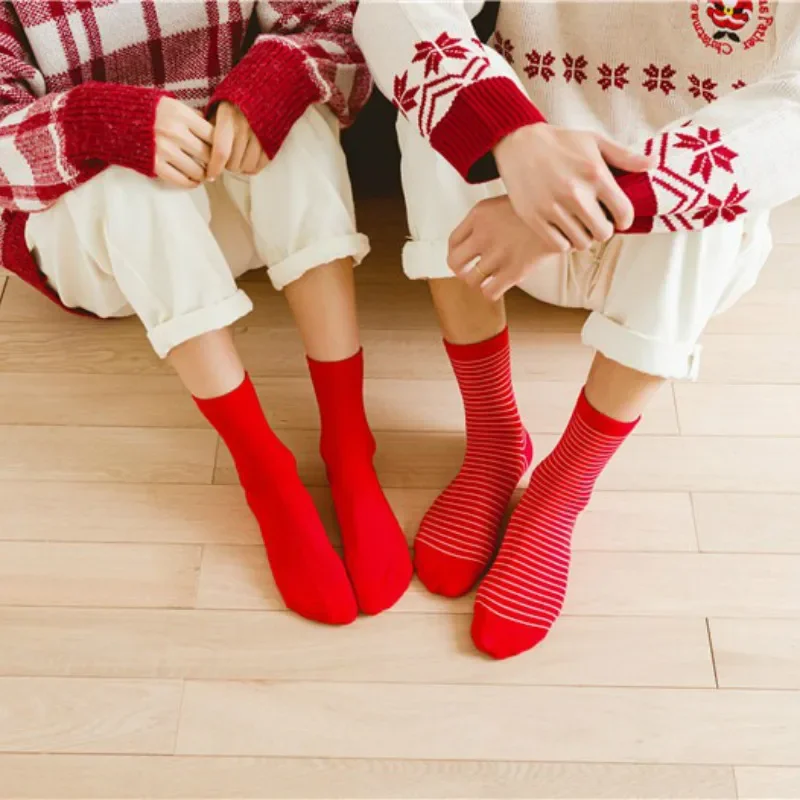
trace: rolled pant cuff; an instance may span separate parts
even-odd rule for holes
[[[625,327],[595,311],[590,316],[582,330],[582,341],[606,357],[622,365],[643,373],[667,379],[695,380],[698,373],[701,350],[700,346],[692,342],[679,343],[662,341],[648,337]]]
[[[354,233],[316,243],[295,253],[268,269],[268,274],[275,289],[279,291],[291,283],[303,277],[306,273],[315,268],[343,258],[352,258],[356,265],[360,264],[370,251],[369,239],[365,235]]]
[[[228,327],[252,311],[253,305],[248,296],[241,290],[237,290],[235,294],[209,307],[205,307],[160,324],[148,332],[148,337],[157,355],[164,359],[175,347],[201,335]]]
[[[410,280],[446,279],[455,277],[447,262],[448,258],[448,242],[443,240],[430,240],[426,241],[409,241],[404,245],[402,255],[403,269],[405,274]]]

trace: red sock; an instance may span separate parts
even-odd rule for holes
[[[450,597],[462,596],[472,588],[488,565],[494,553],[501,523],[516,486],[532,460],[532,444],[519,415],[511,381],[510,349],[508,333],[506,329],[491,339],[473,345],[445,345],[462,393],[466,420],[466,453],[460,472],[433,504],[425,516],[415,541],[415,565],[420,579],[431,592]]]
[[[571,553],[571,537],[577,518],[589,502],[596,480],[607,463],[637,423],[618,422],[596,411],[582,393],[565,432],[553,451],[534,471],[529,486],[512,517],[496,560],[478,591],[472,629],[473,640],[479,649],[496,658],[509,657],[530,649],[544,638],[560,614],[566,592]]]
[[[363,355],[361,351],[352,357],[339,362],[321,362],[307,359],[320,410],[321,424],[321,454],[324,460],[343,540],[345,560],[360,609],[367,614],[377,614],[395,604],[408,588],[413,572],[408,546],[402,530],[381,488],[373,466],[375,443],[367,421],[363,398]]]
[[[269,427],[250,379],[246,376],[244,382],[229,394],[214,399],[195,399],[199,409],[221,436],[230,450],[250,507],[258,521],[275,581],[287,607],[304,617],[329,624],[348,624],[357,617],[356,601],[343,563],[330,543],[312,500],[299,478],[294,458]]]

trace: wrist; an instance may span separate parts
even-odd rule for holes
[[[549,136],[552,128],[546,121],[523,126],[511,132],[498,142],[494,148],[493,152],[499,166],[505,161],[512,159],[518,151],[528,149],[533,141],[541,140]]]

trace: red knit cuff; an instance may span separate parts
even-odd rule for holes
[[[321,93],[309,70],[305,56],[302,51],[277,39],[270,38],[259,41],[220,84],[212,97],[210,108],[222,101],[227,101],[237,106],[245,116],[269,158],[274,158],[294,124],[310,105],[321,100]]]
[[[454,344],[444,339],[445,348],[451,360],[463,361],[468,360],[477,360],[491,356],[508,349],[510,345],[508,327],[505,327],[501,332],[486,340],[477,343],[467,344]]]
[[[467,181],[470,169],[476,162],[488,153],[505,137],[519,128],[546,121],[530,100],[509,77],[493,77],[468,85],[460,90],[448,111],[434,129],[430,137],[431,144]]]
[[[89,82],[76,87],[69,92],[60,116],[65,132],[65,156],[74,163],[85,167],[87,161],[97,161],[101,165],[113,165],[130,168],[150,177],[155,175],[155,120],[158,103],[167,93],[149,87],[136,87],[111,83]]]
[[[581,393],[575,408],[574,415],[590,428],[599,433],[613,437],[624,437],[631,433],[638,424],[641,417],[631,422],[619,421],[604,414],[593,407],[586,396],[585,388]]]
[[[634,173],[622,172],[615,177],[618,184],[633,205],[635,220],[633,226],[620,233],[646,233],[652,229],[653,219],[658,213],[656,196],[648,173]]]

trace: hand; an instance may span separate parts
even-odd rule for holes
[[[217,109],[215,119],[213,145],[207,176],[209,180],[215,180],[225,170],[246,175],[254,175],[261,171],[267,164],[269,160],[247,119],[238,107],[228,102],[222,102]]]
[[[514,210],[507,196],[480,201],[451,235],[449,242],[448,265],[455,274],[469,285],[480,289],[489,300],[496,301],[531,272],[543,258],[553,255],[533,230],[521,220]]]
[[[206,166],[210,157],[213,128],[199,113],[174,98],[165,97],[160,100],[156,111],[155,128],[156,154],[155,169],[157,177],[174,186],[188,189],[197,187],[206,178]]]
[[[566,130],[541,123],[519,129],[502,140],[495,149],[496,161],[514,209],[522,220],[535,232],[550,251],[586,250],[593,240],[605,242],[613,235],[614,227],[624,230],[633,223],[634,215],[632,204],[617,184],[609,166],[630,172],[644,172],[653,165],[649,157],[637,154],[595,133]]]

